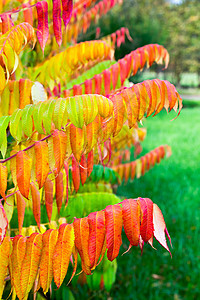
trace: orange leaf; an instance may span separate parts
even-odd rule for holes
[[[146,198],[138,198],[138,204],[140,205],[141,211],[141,220],[140,233],[143,240],[143,241],[147,243],[151,238],[153,234],[154,227],[153,226],[153,203],[150,199]]]
[[[139,244],[140,228],[140,207],[135,199],[127,199],[123,201],[122,202],[122,211],[124,228],[126,235],[129,241],[132,246],[136,246]]]
[[[76,272],[78,260],[78,252],[76,247],[74,246],[72,251],[73,253],[74,263],[73,261],[74,266],[72,274],[70,279],[68,283],[69,284],[73,278]]]
[[[60,211],[60,210],[62,206],[63,196],[64,187],[63,184],[63,174],[64,173],[60,172],[55,179],[56,189],[56,201],[58,212],[59,215]]]
[[[54,171],[56,175],[59,173],[64,163],[65,155],[66,157],[67,143],[67,136],[65,132],[57,130],[55,130],[52,135],[53,137],[53,145],[55,160],[55,169]]]
[[[74,235],[74,229],[73,224],[62,224],[59,228],[59,232],[53,258],[53,271],[55,284],[56,284],[58,288],[60,287],[65,277],[67,272],[70,259],[74,245],[75,236]]]
[[[70,140],[72,151],[77,161],[79,161],[83,151],[84,139],[84,131],[82,129],[75,127],[72,123],[70,126]]]
[[[100,212],[95,212],[91,213],[88,215],[89,229],[90,233],[89,234],[89,252],[90,264],[92,269],[96,269],[95,268],[98,262],[98,260],[102,252],[103,247],[105,238],[105,215],[104,211],[98,211]]]
[[[65,161],[64,163],[64,167],[66,175],[66,198],[65,207],[66,207],[68,203],[69,193],[69,172],[68,161]]]
[[[35,142],[36,165],[36,178],[40,189],[42,188],[47,177],[49,172],[49,168],[48,153],[48,146],[46,142],[45,141]]]
[[[17,179],[17,183],[20,191],[23,196],[28,199],[29,194],[30,182],[31,175],[32,159],[27,155],[25,151],[19,151],[16,156],[16,161]]]
[[[78,192],[80,185],[80,173],[79,164],[74,157],[73,155],[72,158],[72,178],[75,191]]]
[[[38,227],[40,228],[41,209],[40,206],[40,193],[37,189],[34,183],[32,181],[31,186],[32,203],[33,205],[33,213]]]
[[[136,162],[134,161],[132,162],[131,163],[131,179],[133,180],[135,176],[136,170]]]
[[[44,184],[45,198],[45,203],[48,219],[50,223],[51,220],[53,204],[53,183],[47,176],[47,178]]]
[[[84,272],[88,275],[92,274],[91,273],[90,262],[89,253],[88,248],[89,250],[89,227],[88,218],[84,218],[80,219],[75,219],[73,223],[75,235],[75,246],[77,247],[79,254],[81,258],[82,264],[82,268]]]
[[[10,239],[9,237],[5,237],[3,241],[0,246],[0,299],[2,299],[2,296],[4,288],[5,280],[4,282],[7,272],[8,264],[9,264],[10,246]]]
[[[13,245],[13,249],[11,255],[11,265],[12,273],[11,271],[12,276],[11,277],[11,281],[14,286],[16,293],[19,299],[22,299],[23,297],[22,292],[20,278],[21,280],[22,264],[25,256],[26,250],[26,238],[20,235],[18,235],[14,237],[12,245]]]
[[[22,229],[23,225],[25,210],[26,203],[23,197],[19,191],[17,191],[16,194],[17,204],[18,220],[19,234],[21,234]]]
[[[124,89],[121,94],[126,104],[127,111],[127,115],[128,123],[130,127],[133,127],[134,125],[137,121],[137,117],[139,113],[139,104],[138,100],[136,96],[136,94],[132,93],[132,90],[128,89]]]
[[[86,182],[87,178],[87,163],[85,155],[83,154],[81,158],[80,165],[80,172],[81,182],[83,186],[85,182]]]
[[[42,249],[42,234],[34,233],[27,239],[26,244],[26,253],[22,264],[21,275],[21,289],[23,298],[26,297],[32,288],[36,278],[40,261]]]
[[[33,82],[30,80],[24,79],[20,79],[19,82],[19,108],[22,109],[27,105],[31,103],[32,103],[31,91],[32,85],[33,87]]]
[[[120,205],[116,204],[117,205],[110,205],[105,208],[106,229],[106,241],[108,250],[107,252],[107,256],[110,261],[113,261],[118,255],[120,247],[122,243],[121,233],[122,229],[122,209]]]
[[[93,163],[94,155],[93,150],[92,150],[88,153],[87,160],[87,176],[89,177],[93,169],[93,167],[94,161]]]
[[[48,292],[51,282],[53,278],[53,258],[56,242],[57,242],[58,232],[57,230],[49,229],[43,235],[43,244],[41,257],[40,266],[40,284],[45,294]]]
[[[113,134],[114,136],[118,134],[122,128],[122,127],[124,123],[124,118],[125,108],[123,100],[123,97],[119,94],[115,95],[114,95],[111,99],[113,103],[114,111],[114,130]]]
[[[92,151],[93,147],[97,144],[98,136],[99,138],[98,134],[100,127],[100,118],[98,114],[94,121],[87,125],[86,128],[86,139],[87,137],[86,151],[87,153],[91,151]]]
[[[7,168],[5,165],[4,167],[2,163],[0,163],[0,194],[4,199],[6,202],[6,196],[5,192],[7,188]]]
[[[129,178],[130,168],[130,164],[124,164],[124,176],[125,182],[127,182]]]

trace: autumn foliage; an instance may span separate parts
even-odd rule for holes
[[[131,41],[128,29],[123,28],[99,40],[77,43],[78,35],[86,32],[92,22],[96,23],[99,18],[121,2],[117,0],[101,1],[83,0],[76,1],[66,0],[33,1],[26,3],[19,1],[19,7],[7,10],[0,4],[1,29],[0,40],[0,193],[0,203],[0,298],[10,279],[13,296],[26,300],[32,288],[35,292],[42,291],[45,295],[49,290],[53,280],[59,289],[66,276],[70,283],[81,261],[81,271],[90,276],[106,255],[110,262],[118,256],[122,242],[122,231],[124,231],[130,244],[128,251],[133,246],[138,246],[143,250],[144,243],[149,243],[152,247],[154,238],[170,253],[165,235],[170,239],[163,216],[157,205],[147,198],[127,199],[123,200],[114,195],[115,187],[122,181],[133,180],[142,176],[164,158],[171,156],[171,148],[167,145],[160,146],[134,161],[129,161],[132,147],[136,158],[141,152],[141,142],[145,139],[146,131],[137,124],[144,118],[157,115],[163,108],[169,113],[173,108],[179,114],[182,107],[182,99],[172,84],[164,80],[155,79],[132,85],[127,79],[145,67],[150,67],[153,63],[164,64],[166,69],[169,62],[169,54],[163,46],[156,44],[146,45],[133,51],[118,61],[114,61],[114,49],[125,42],[126,37]],[[12,0],[3,0],[5,7],[12,5]],[[17,218],[17,227],[13,220],[16,212]],[[88,205],[89,197],[96,199]],[[34,225],[29,221],[30,212]],[[97,39],[101,36],[97,27]],[[32,49],[33,57],[30,57],[30,45]]]

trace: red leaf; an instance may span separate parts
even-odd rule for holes
[[[63,174],[61,171],[56,177],[55,181],[56,187],[56,201],[58,212],[59,215],[60,211],[60,210],[62,206],[63,196],[64,187],[63,186]]]
[[[60,47],[62,43],[62,30],[61,13],[61,1],[59,0],[52,0],[53,2],[53,27],[56,40],[56,41],[59,46]]]
[[[85,155],[83,154],[81,158],[80,165],[80,172],[81,182],[83,186],[84,184],[87,179],[87,171],[88,173],[87,167],[87,163]]]
[[[140,233],[143,240],[143,241],[147,243],[151,238],[153,234],[154,229],[153,224],[153,203],[150,199],[146,198],[138,198],[138,201],[141,208],[141,222]]]
[[[23,8],[27,8],[29,9],[25,9],[23,12],[25,22],[29,23],[32,27],[33,25],[33,13],[32,8],[31,8],[29,3],[27,3],[25,4],[22,5]]]
[[[32,181],[31,186],[32,201],[33,205],[33,213],[38,227],[40,228],[40,220],[41,216],[40,203],[40,193],[37,189],[34,183]]]
[[[73,88],[73,96],[80,95],[84,94],[82,92],[82,86],[80,85],[74,85]]]
[[[132,246],[136,246],[139,244],[140,228],[140,208],[137,201],[134,199],[127,199],[122,202],[122,211],[124,228],[126,235],[129,241]]]
[[[88,218],[89,224],[89,233],[90,231],[89,238],[89,255],[91,267],[93,269],[95,268],[98,262],[98,260],[102,252],[103,246],[104,246],[105,234],[105,215],[104,211],[100,211],[98,212],[94,212],[89,214]]]
[[[129,40],[129,41],[133,41],[132,37],[130,36],[129,29],[127,28],[125,28],[125,33],[127,37]]]
[[[111,78],[111,74],[110,70],[104,70],[103,73],[104,79],[104,83],[105,95],[106,95],[110,94]]]
[[[119,64],[115,64],[111,67],[112,71],[112,78],[113,90],[115,90],[118,80],[119,72]]]
[[[127,70],[126,72],[127,68],[127,64],[126,60],[121,59],[120,61],[119,59],[120,71],[120,77],[121,81],[121,85],[122,87],[126,78]]]
[[[94,76],[95,84],[95,94],[101,94],[102,80],[102,75],[100,74],[98,74]]]
[[[65,161],[64,163],[64,167],[66,175],[66,195],[65,208],[68,204],[69,190],[69,172],[68,161]]]
[[[94,155],[93,150],[92,150],[88,153],[87,162],[87,176],[89,177],[93,169],[93,167],[94,161],[93,163]]]
[[[84,272],[88,275],[92,274],[91,273],[90,262],[88,247],[89,247],[89,229],[88,218],[83,218],[81,219],[75,219],[73,223],[75,235],[75,246],[77,247],[79,254],[81,258],[82,264],[82,268]]]
[[[116,204],[117,205],[112,205],[108,206],[105,208],[106,226],[106,241],[108,250],[107,252],[107,256],[110,261],[112,261],[118,256],[120,247],[122,243],[121,233],[122,229],[122,209],[120,205]]]
[[[48,219],[50,223],[51,220],[53,204],[53,183],[47,176],[47,178],[44,184],[45,199],[45,203]]]
[[[72,156],[72,178],[75,191],[78,192],[80,185],[80,173],[79,164],[76,160],[74,156]]]
[[[117,47],[119,48],[121,44],[121,31],[119,30],[116,31],[117,39]]]
[[[63,10],[62,17],[64,23],[65,29],[70,20],[72,15],[73,7],[73,0],[62,0],[62,6]]]
[[[48,39],[49,34],[48,19],[48,3],[45,1],[39,1],[41,2],[37,2],[36,6],[38,18],[37,36],[42,50],[44,54],[44,49],[47,41]]]
[[[96,34],[95,38],[98,39],[100,37],[101,29],[102,28],[98,27],[96,29]]]
[[[11,14],[3,14],[1,15],[2,27],[2,34],[4,34],[12,28],[12,26],[14,26],[13,22],[11,18]]]
[[[116,32],[115,32],[111,34],[112,43],[113,47],[115,47],[116,39]]]
[[[2,205],[0,203],[0,245],[3,240],[6,234],[7,229],[8,225],[8,222],[6,214],[4,209]]]
[[[17,206],[18,220],[19,234],[21,234],[21,232],[23,225],[25,211],[26,203],[23,197],[19,191],[16,192]]]
[[[90,80],[86,80],[84,83],[85,87],[85,94],[92,94],[92,80],[88,79]]]

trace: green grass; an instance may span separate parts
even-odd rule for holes
[[[181,114],[175,121],[170,121],[173,117],[173,112],[168,115],[164,112],[153,118],[148,118],[144,125],[148,128],[148,134],[143,144],[143,154],[162,144],[167,144],[171,145],[173,154],[170,158],[163,161],[138,180],[121,186],[118,190],[118,195],[124,195],[128,198],[143,197],[148,197],[158,204],[162,211],[170,234],[172,239],[173,247],[172,252],[173,258],[171,259],[168,253],[155,242],[155,246],[158,250],[151,249],[150,245],[145,245],[143,256],[140,256],[140,252],[138,248],[134,248],[129,253],[118,259],[118,267],[117,280],[111,292],[110,296],[114,299],[168,299],[200,299],[200,253],[199,248],[200,226],[200,140],[199,136],[200,130],[200,108],[187,108],[182,110]]]

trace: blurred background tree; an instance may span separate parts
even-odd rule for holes
[[[131,51],[146,44],[155,43],[164,45],[168,50],[170,54],[170,64],[167,72],[172,74],[171,75],[170,79],[179,87],[181,86],[181,79],[184,73],[192,73],[191,75],[198,77],[198,82],[196,79],[196,85],[200,86],[200,57],[199,53],[200,45],[200,1],[198,0],[173,1],[165,0],[130,0],[124,2],[122,5],[117,7],[101,19],[98,25],[101,29],[101,36],[107,35],[117,30],[123,26],[128,28],[133,39],[132,43],[128,42],[124,44],[118,49],[116,51],[116,59],[120,58]],[[93,39],[95,36],[95,26],[92,26],[85,36],[80,39]],[[141,77],[145,75],[143,73],[139,74],[132,79],[136,82],[141,81]],[[157,72],[161,71],[160,66],[155,66],[153,70]],[[186,80],[185,85],[190,84],[190,82]]]

